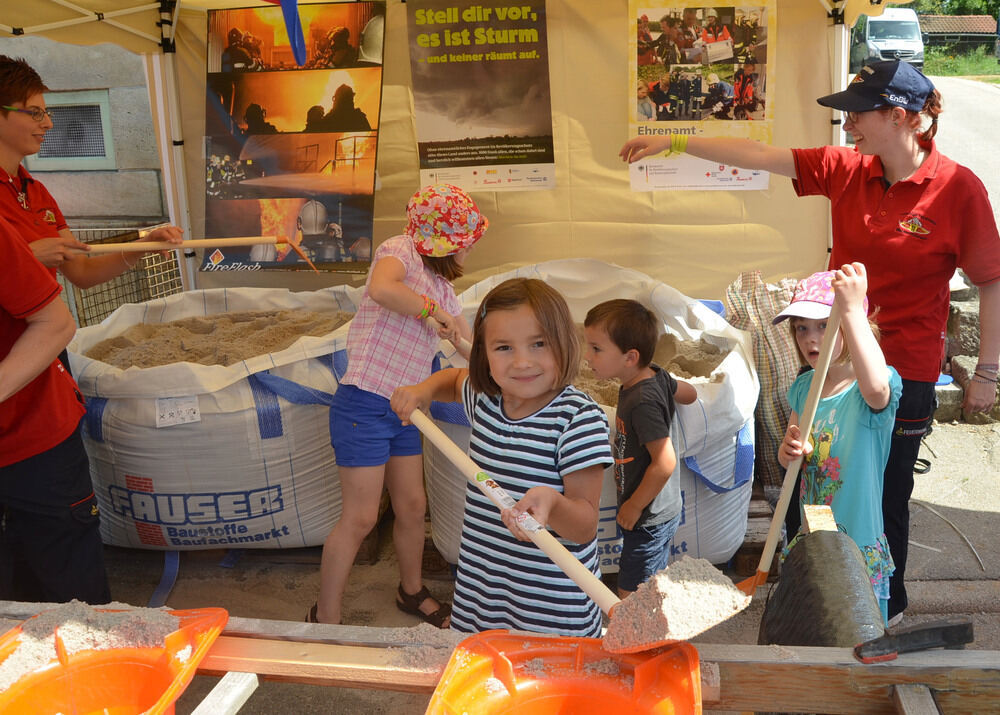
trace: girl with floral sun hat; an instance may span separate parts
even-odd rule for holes
[[[441,337],[458,344],[471,338],[471,329],[464,317],[451,281],[460,276],[468,253],[489,225],[470,196],[459,187],[443,184],[421,188],[408,200],[406,233],[386,240],[376,249],[361,302],[349,329],[347,344],[348,367],[335,394],[330,416],[331,439],[336,455],[342,489],[342,515],[326,539],[322,553],[320,596],[306,618],[312,622],[340,623],[342,614],[342,599],[352,565],[361,542],[376,523],[383,485],[388,489],[395,517],[393,538],[401,574],[396,607],[439,627],[448,627],[451,605],[439,603],[423,585],[421,576],[426,498],[424,493],[420,433],[411,425],[404,426],[389,408],[389,398],[397,387],[422,381],[431,375],[431,363]],[[438,330],[429,326],[428,316],[437,320]]]

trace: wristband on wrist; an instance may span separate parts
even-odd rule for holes
[[[130,270],[137,265],[138,261],[134,264],[130,264],[127,260],[124,249],[122,249],[120,253],[121,255],[122,261],[126,267],[126,270]]]
[[[975,366],[975,371],[991,372],[996,373],[998,372],[998,364],[979,363]]]
[[[416,317],[420,319],[424,319],[430,316],[436,311],[438,306],[434,300],[423,294],[420,294],[424,301],[423,307]]]
[[[998,380],[997,381],[997,377],[990,377],[986,375],[983,375],[978,372],[975,372],[972,377],[972,379],[981,382],[996,384]]]
[[[672,134],[669,148],[663,153],[668,156],[679,153],[685,153],[688,141],[688,135],[676,134]]]

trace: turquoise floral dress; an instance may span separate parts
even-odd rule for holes
[[[814,450],[803,465],[799,505],[830,505],[839,529],[852,538],[864,557],[873,588],[885,620],[889,593],[889,579],[895,569],[884,532],[882,510],[883,473],[888,457],[893,425],[901,391],[901,381],[897,371],[889,367],[890,402],[883,410],[873,411],[864,400],[856,381],[843,391],[820,400],[810,438]],[[794,411],[801,416],[812,375],[811,371],[799,376],[788,391],[788,401]],[[793,539],[785,553],[795,544]]]

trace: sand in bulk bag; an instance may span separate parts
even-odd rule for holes
[[[191,291],[140,304],[123,305],[99,325],[81,329],[69,347],[73,372],[88,404],[83,433],[101,513],[102,537],[107,544],[150,549],[185,550],[220,548],[285,548],[321,545],[341,512],[340,486],[329,431],[329,402],[338,385],[334,369],[344,370],[348,323],[321,337],[302,336],[286,349],[224,366],[181,362],[155,367],[122,369],[84,356],[98,343],[140,323],[157,324],[187,318],[245,311],[282,310],[355,312],[362,291],[357,288],[338,287],[310,292],[245,288]]]
[[[728,560],[743,542],[752,482],[753,452],[753,414],[759,386],[750,356],[749,335],[733,327],[705,305],[642,273],[591,259],[553,261],[524,267],[483,280],[461,294],[464,315],[471,321],[482,298],[497,284],[514,277],[537,278],[556,288],[566,299],[575,322],[581,324],[589,308],[612,298],[633,298],[650,308],[664,323],[668,332],[685,341],[696,341],[701,338],[728,353],[709,378],[691,378],[699,395],[696,404],[677,406],[672,438],[680,465],[673,478],[679,478],[684,503],[682,520],[672,543],[672,558],[688,555],[720,563]],[[443,556],[454,564],[457,560],[464,500],[465,479],[432,444],[424,443],[424,461],[434,543]],[[602,491],[598,540],[602,572],[617,572],[621,541],[616,522],[617,507],[612,468],[607,470]],[[439,426],[463,448],[467,448],[471,430],[459,406],[435,404],[430,411]],[[444,348],[439,356],[442,366],[465,363],[454,351]],[[613,425],[614,407],[604,407]]]

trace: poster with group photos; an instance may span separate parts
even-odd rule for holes
[[[303,66],[296,63],[279,6],[209,11],[208,22],[205,164],[206,178],[205,237],[278,236],[284,242],[212,250],[205,253],[201,271],[246,270],[309,270],[308,264],[291,246],[295,244],[320,270],[365,273],[370,265],[372,246],[376,155],[381,95],[385,2],[340,2],[298,6],[307,53]]]
[[[412,83],[420,166],[421,184],[450,183],[471,190],[521,190],[554,188],[555,181],[545,0],[512,3],[508,0],[483,0],[475,4],[453,0],[410,0],[406,3]]]
[[[750,5],[707,5],[678,0],[662,0],[652,3],[641,0],[630,0],[630,47],[628,119],[631,137],[646,135],[659,136],[738,137],[771,143],[773,116],[769,95],[774,92],[772,42],[776,25],[775,0],[762,0]],[[633,191],[668,190],[760,190],[768,187],[768,173],[705,161],[683,153],[649,158],[630,164],[630,180]]]

